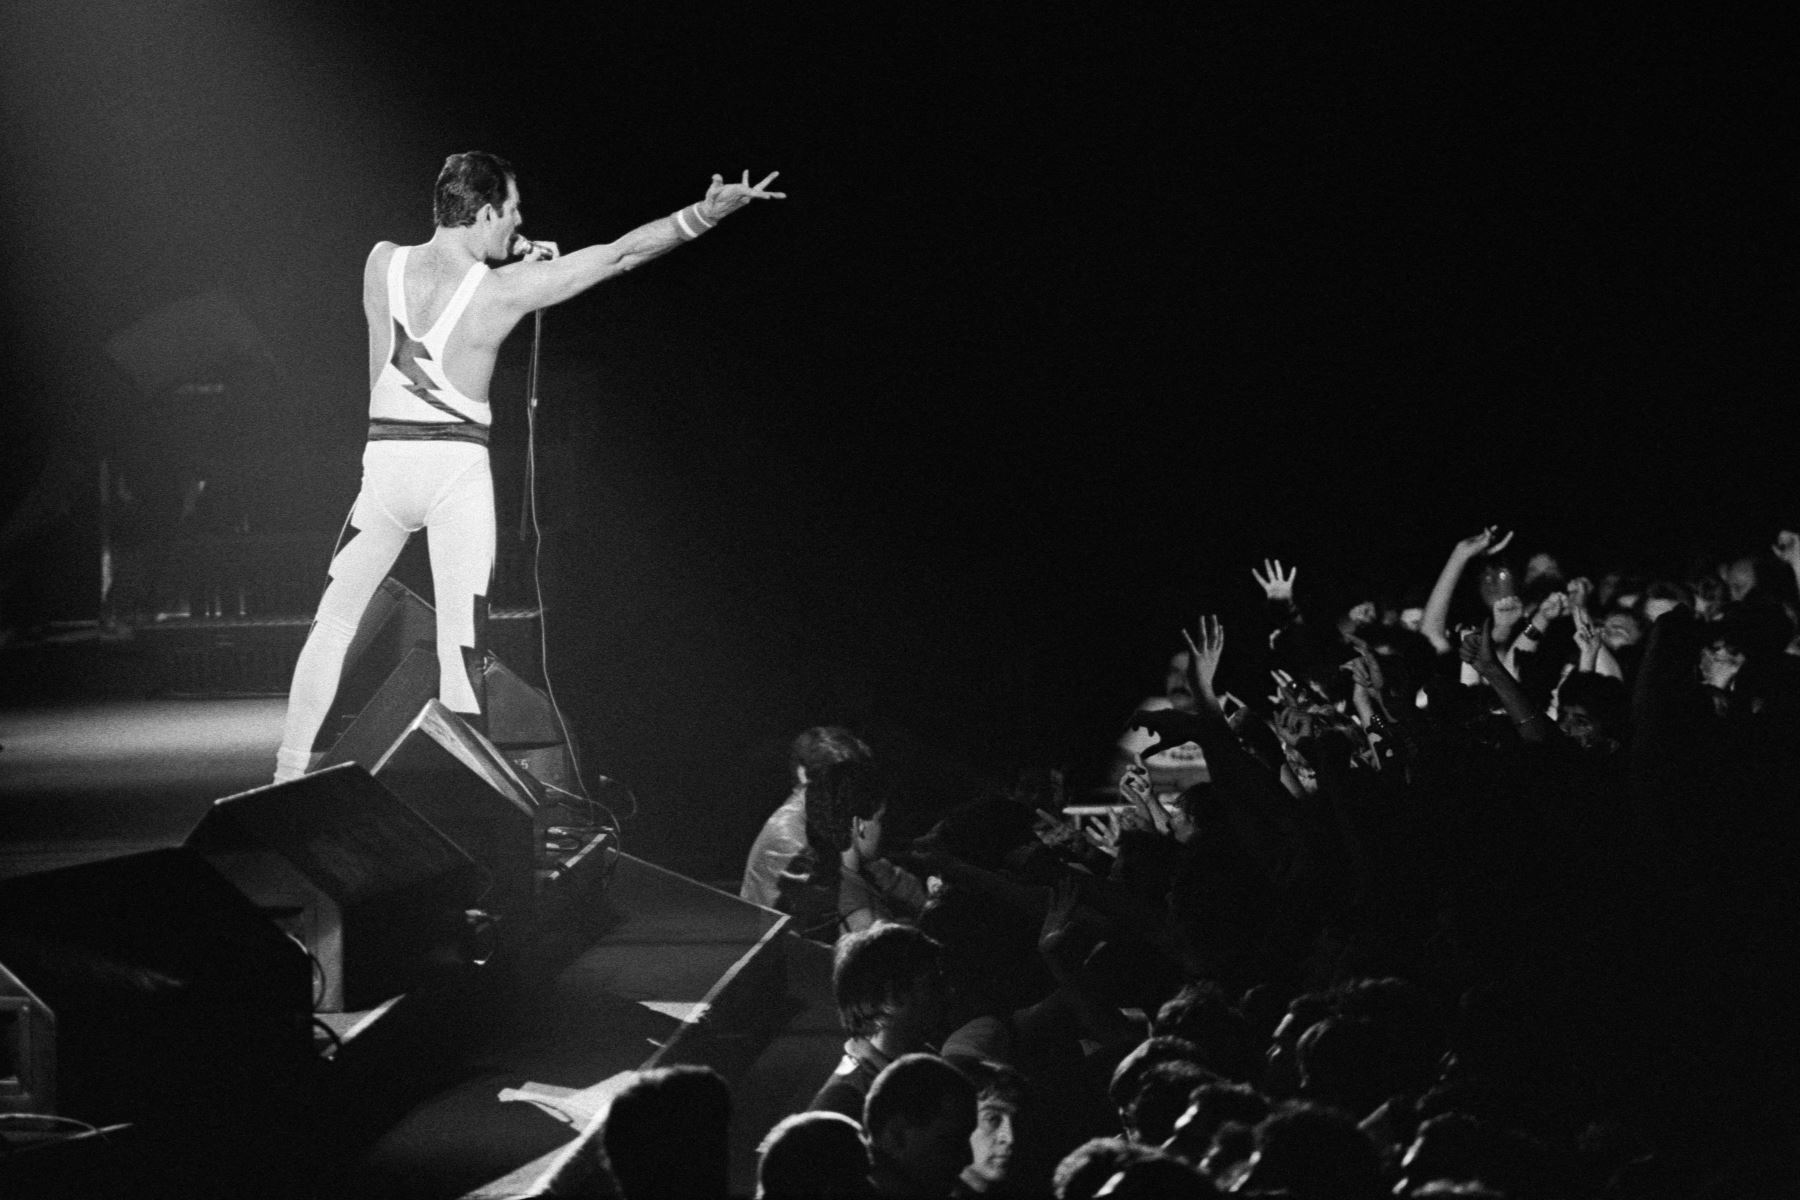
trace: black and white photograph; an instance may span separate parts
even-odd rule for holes
[[[6,0],[0,11],[0,376],[9,414],[0,445],[0,1195],[59,1200],[501,1200],[516,1197],[1202,1197],[1745,1200],[1785,1194],[1800,1166],[1792,970],[1800,836],[1800,83],[1789,16],[1734,6],[470,3],[465,0]]]

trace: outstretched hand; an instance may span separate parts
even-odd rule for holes
[[[754,186],[749,181],[749,173],[746,169],[740,182],[726,183],[721,175],[714,174],[704,201],[707,218],[715,221],[758,199],[786,199],[786,193],[769,191],[766,187],[779,175],[778,171],[772,172]]]
[[[1350,638],[1350,642],[1357,651],[1357,656],[1342,665],[1342,669],[1348,671],[1357,690],[1379,697],[1385,685],[1385,679],[1379,662],[1367,642],[1359,638]]]
[[[1081,832],[1074,822],[1042,808],[1036,808],[1033,831],[1039,842],[1053,849],[1073,849],[1082,842]]]
[[[1253,578],[1263,589],[1266,597],[1269,601],[1291,601],[1298,567],[1285,570],[1279,560],[1265,559],[1263,570],[1260,574],[1254,566],[1251,571]]]
[[[1134,764],[1126,769],[1119,782],[1118,791],[1122,801],[1133,806],[1135,811],[1124,818],[1122,823],[1134,828],[1148,829],[1160,834],[1170,833],[1167,815],[1153,794],[1148,770],[1140,765]]]
[[[1501,552],[1512,540],[1513,532],[1509,531],[1503,536],[1498,536],[1498,526],[1489,526],[1482,531],[1459,542],[1456,548],[1457,553],[1465,558],[1472,558],[1482,554],[1492,555]]]
[[[1584,606],[1576,605],[1570,609],[1574,622],[1574,639],[1578,652],[1578,671],[1591,672],[1595,670],[1602,643],[1599,630],[1588,610]]]
[[[1110,807],[1102,818],[1094,818],[1082,823],[1081,833],[1095,848],[1113,858],[1119,855],[1119,843],[1125,828],[1120,819],[1120,810]]]
[[[1479,630],[1471,628],[1464,631],[1459,643],[1458,651],[1460,659],[1483,675],[1500,668],[1493,644],[1494,624],[1491,619],[1483,623]]]
[[[1190,651],[1190,673],[1195,695],[1210,708],[1218,710],[1219,704],[1214,688],[1214,681],[1222,656],[1224,637],[1222,622],[1215,616],[1202,614],[1198,619],[1196,631],[1199,635],[1198,641],[1184,628],[1182,632]]]

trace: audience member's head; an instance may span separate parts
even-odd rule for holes
[[[1126,1163],[1095,1192],[1095,1200],[1210,1200],[1220,1194],[1211,1182],[1196,1169],[1177,1157],[1158,1153],[1145,1158]]]
[[[898,772],[880,759],[854,758],[827,766],[809,778],[806,790],[806,826],[809,840],[821,854],[842,853],[856,844],[868,858],[879,853],[884,837],[891,841],[898,826],[906,817]]]
[[[1402,1185],[1413,1189],[1435,1181],[1470,1182],[1479,1178],[1484,1160],[1493,1143],[1493,1131],[1487,1125],[1464,1113],[1445,1113],[1423,1121],[1401,1158]]]
[[[1246,1022],[1248,1032],[1259,1049],[1265,1047],[1286,1013],[1291,992],[1278,983],[1265,981],[1254,984],[1245,990],[1237,1005]],[[1261,1077],[1259,1064],[1257,1074],[1248,1081],[1257,1084]]]
[[[1645,629],[1643,619],[1634,608],[1616,608],[1605,615],[1599,626],[1601,640],[1608,649],[1616,653],[1636,645],[1643,640]]]
[[[1521,577],[1522,593],[1528,602],[1533,601],[1549,590],[1560,590],[1565,582],[1565,574],[1559,561],[1551,552],[1539,551],[1527,558]]]
[[[1030,808],[1006,796],[985,796],[953,808],[930,831],[942,848],[962,861],[991,870],[1003,869],[1021,847],[1035,842],[1034,827],[1038,815]]]
[[[1718,614],[1728,598],[1723,580],[1717,574],[1701,574],[1690,578],[1685,582],[1693,601],[1695,615],[1703,620],[1710,620]]]
[[[969,1079],[944,1059],[929,1054],[915,1053],[901,1056],[882,1070],[871,1086],[864,1108],[864,1129],[870,1152],[872,1181],[880,1195],[943,1197],[955,1188],[972,1159],[971,1138],[977,1119],[976,1089]]]
[[[1247,1022],[1217,985],[1207,982],[1189,982],[1160,1008],[1152,1024],[1153,1034],[1184,1038],[1201,1048],[1203,1063],[1216,1074],[1247,1083],[1256,1077],[1257,1051]]]
[[[1433,1083],[1444,1042],[1442,1023],[1426,991],[1411,981],[1394,977],[1356,979],[1339,990],[1336,1008],[1344,1017],[1370,1021],[1382,1035],[1391,1091],[1423,1091]]]
[[[1187,1111],[1192,1093],[1206,1083],[1219,1082],[1219,1077],[1196,1063],[1179,1058],[1153,1064],[1140,1075],[1135,1093],[1121,1115],[1126,1133],[1133,1141],[1159,1148],[1173,1136],[1177,1121]]]
[[[1201,1048],[1182,1038],[1162,1036],[1153,1036],[1146,1039],[1121,1059],[1114,1069],[1108,1089],[1108,1097],[1114,1108],[1122,1114],[1136,1096],[1144,1073],[1158,1063],[1178,1060],[1196,1064],[1201,1062]]]
[[[1200,1166],[1213,1147],[1216,1134],[1225,1124],[1237,1124],[1249,1130],[1270,1114],[1270,1104],[1266,1097],[1247,1084],[1212,1082],[1197,1086],[1190,1095],[1188,1107],[1176,1122],[1173,1134],[1162,1148]]]
[[[868,1153],[860,1124],[839,1112],[811,1111],[790,1115],[772,1128],[759,1148],[757,1200],[853,1200],[870,1194]]]
[[[1383,1039],[1372,1022],[1335,1016],[1316,1022],[1303,1033],[1297,1047],[1302,1095],[1313,1102],[1338,1108],[1359,1119],[1369,1114],[1386,1096],[1389,1061]]]
[[[1277,1025],[1265,1055],[1263,1091],[1273,1099],[1286,1099],[1299,1095],[1300,1073],[1298,1059],[1298,1043],[1303,1033],[1314,1024],[1332,1014],[1333,1006],[1330,998],[1318,993],[1304,993],[1290,1001],[1285,1014]]]
[[[997,909],[987,898],[975,890],[951,886],[933,896],[919,915],[915,926],[937,940],[943,947],[943,970],[956,1024],[986,1014],[1012,1011],[1036,1003],[1054,984],[1036,947],[1039,921]]]
[[[1692,594],[1685,585],[1671,580],[1661,579],[1650,582],[1646,587],[1642,605],[1642,613],[1646,623],[1653,624],[1664,614],[1677,608],[1692,606]]]
[[[838,726],[817,726],[804,731],[796,737],[790,747],[789,766],[796,780],[802,784],[818,776],[828,768],[844,762],[871,757],[869,747],[848,730]]]
[[[1583,750],[1606,751],[1616,748],[1623,739],[1629,699],[1623,682],[1616,678],[1591,672],[1578,672],[1570,675],[1558,689],[1558,726],[1562,733]]]
[[[834,949],[833,992],[842,1025],[853,1036],[872,1038],[879,1034],[900,1045],[914,1048],[932,1042],[944,1010],[940,981],[941,947],[935,940],[913,927],[880,921],[869,928],[844,935]]]
[[[683,1065],[640,1072],[614,1097],[605,1118],[600,1139],[603,1155],[624,1200],[651,1200],[725,1196],[729,1189],[729,1129],[732,1102],[728,1084],[710,1067]]]
[[[1436,1180],[1396,1193],[1405,1200],[1435,1200],[1440,1197],[1449,1200],[1512,1200],[1506,1193],[1492,1189],[1480,1182],[1455,1182],[1444,1180]]]
[[[1242,1188],[1252,1191],[1284,1190],[1299,1200],[1373,1200],[1382,1193],[1380,1160],[1375,1146],[1350,1117],[1336,1110],[1309,1104],[1292,1104],[1265,1118],[1256,1128],[1256,1152]]]
[[[1006,1182],[1014,1173],[1019,1146],[1020,1123],[1025,1104],[1026,1088],[1024,1077],[1009,1066],[982,1060],[968,1060],[957,1064],[975,1087],[977,1098],[977,1123],[971,1138],[972,1163],[961,1173],[965,1187],[976,1192],[987,1192]]]
[[[1215,1131],[1210,1145],[1196,1164],[1221,1192],[1235,1192],[1239,1190],[1253,1162],[1256,1146],[1255,1124],[1227,1120]]]
[[[1401,1187],[1416,1189],[1435,1181],[1463,1185],[1480,1185],[1503,1194],[1542,1195],[1554,1179],[1575,1174],[1574,1162],[1555,1162],[1549,1148],[1516,1129],[1498,1126],[1462,1113],[1444,1113],[1431,1118],[1420,1125],[1400,1161]]]
[[[1092,1200],[1096,1192],[1127,1164],[1155,1157],[1159,1152],[1119,1137],[1092,1138],[1065,1156],[1057,1166],[1052,1179],[1053,1191],[1058,1200]]]
[[[1721,574],[1726,587],[1728,600],[1736,603],[1743,600],[1761,583],[1761,571],[1758,557],[1754,555],[1743,555],[1725,564],[1721,569]]]
[[[1191,655],[1185,651],[1179,651],[1172,655],[1166,664],[1163,681],[1163,693],[1172,708],[1192,713],[1198,706],[1198,701],[1189,682]]]

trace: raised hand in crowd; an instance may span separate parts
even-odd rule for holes
[[[1042,808],[1036,808],[1032,832],[1036,838],[1046,846],[1054,850],[1073,851],[1083,842],[1079,828],[1065,816],[1060,816]]]
[[[1484,681],[1504,669],[1494,649],[1494,628],[1491,620],[1479,627],[1465,626],[1459,629],[1458,653],[1462,661],[1471,666]]]
[[[1109,808],[1103,815],[1082,820],[1080,827],[1082,836],[1096,849],[1111,858],[1117,858],[1120,852],[1120,840],[1127,826],[1118,808]]]
[[[1190,682],[1196,697],[1208,712],[1224,717],[1222,705],[1214,685],[1224,646],[1224,635],[1222,623],[1216,616],[1202,614],[1197,621],[1198,640],[1184,628],[1182,632],[1190,652],[1189,662]]]
[[[1490,607],[1496,640],[1504,644],[1509,643],[1524,614],[1523,601],[1515,595],[1505,595],[1497,598]]]
[[[1497,526],[1489,526],[1480,532],[1463,539],[1453,548],[1427,601],[1421,624],[1421,631],[1440,654],[1450,653],[1453,649],[1447,630],[1448,616],[1457,585],[1469,563],[1479,557],[1497,554],[1511,542],[1514,533],[1499,535]]]
[[[1081,882],[1072,875],[1063,875],[1051,887],[1037,939],[1037,952],[1056,984],[1055,992],[1044,1001],[1015,1013],[1014,1026],[1027,1037],[1040,1018],[1063,1006],[1072,1009],[1086,1034],[1101,1043],[1134,1041],[1141,1033],[1115,1006],[1107,1004],[1104,989],[1095,987],[1083,963],[1105,932],[1105,925],[1092,910],[1081,907]]]
[[[1522,739],[1529,742],[1542,742],[1548,737],[1548,722],[1543,712],[1530,700],[1517,680],[1501,662],[1495,650],[1493,625],[1490,620],[1477,629],[1465,629],[1461,636],[1458,651],[1462,661],[1472,667],[1484,683],[1492,687]]]
[[[1342,669],[1349,673],[1352,681],[1352,703],[1360,719],[1367,725],[1388,719],[1389,715],[1383,694],[1385,679],[1379,661],[1365,640],[1353,637],[1349,640],[1357,652],[1357,656],[1344,664]]]
[[[1453,550],[1453,556],[1461,558],[1465,563],[1479,556],[1497,554],[1504,550],[1511,541],[1514,535],[1512,530],[1500,536],[1497,526],[1489,526],[1480,532],[1461,540]]]
[[[1317,1103],[1344,1097],[1377,1147],[1387,1177],[1355,1194],[1375,1197],[1412,1179],[1408,1147],[1430,1110],[1448,1131],[1491,1119],[1453,1106],[1506,1091],[1532,1103],[1564,1145],[1574,1145],[1594,1109],[1591,1082],[1478,1051],[1528,1033],[1556,1063],[1589,1043],[1634,1050],[1608,1094],[1635,1095],[1644,1055],[1702,1024],[1646,993],[1627,1033],[1611,1012],[1569,1012],[1563,996],[1511,987],[1525,963],[1579,961],[1595,981],[1631,983],[1694,955],[1738,955],[1734,931],[1791,872],[1786,841],[1769,836],[1766,806],[1689,818],[1726,789],[1778,796],[1791,775],[1760,770],[1760,752],[1788,756],[1800,700],[1800,668],[1778,679],[1732,647],[1758,630],[1706,624],[1699,594],[1675,602],[1694,611],[1656,619],[1681,569],[1641,578],[1595,565],[1592,578],[1530,578],[1526,605],[1496,559],[1513,536],[1492,526],[1454,545],[1428,606],[1440,659],[1375,613],[1353,610],[1333,628],[1314,623],[1329,646],[1231,664],[1247,680],[1269,671],[1272,708],[1247,709],[1222,689],[1223,623],[1210,613],[1182,631],[1183,661],[1170,665],[1193,703],[1151,713],[1152,746],[1191,737],[1205,753],[1205,780],[1174,804],[1135,750],[1082,808],[1029,796],[995,823],[1016,834],[1037,814],[1036,837],[1064,852],[1034,856],[1031,872],[965,863],[927,837],[916,857],[944,879],[942,917],[971,894],[980,924],[994,901],[1016,910],[1002,941],[944,920],[945,945],[962,936],[958,1005],[977,1013],[974,1029],[1005,1026],[1020,1069],[1052,1100],[1066,1165],[1130,1143],[1111,1137],[1124,1102],[1088,1114],[1069,1081],[1134,1080],[1134,1130],[1164,1081],[1183,1087],[1249,1052],[1249,1068],[1189,1094],[1190,1115],[1250,1112],[1232,1152],[1277,1161],[1286,1127],[1264,1113],[1281,1098],[1254,1067],[1266,1041],[1319,1064]],[[1287,633],[1308,633],[1292,603],[1296,570],[1271,557],[1250,571]],[[1622,1137],[1601,1172],[1568,1161],[1570,1195],[1615,1169],[1644,1161],[1638,1132],[1621,1116]],[[1660,890],[1692,921],[1717,887],[1719,939],[1703,926],[1676,930],[1638,896]],[[1452,627],[1451,604],[1472,563],[1483,584],[1478,624]],[[1628,691],[1607,637],[1635,636],[1650,629]],[[1800,579],[1800,531],[1781,530],[1771,550]],[[1708,1058],[1733,1077],[1747,1067],[1724,1030]],[[1686,1095],[1671,1093],[1668,1128],[1696,1119]],[[1261,655],[1262,634],[1238,628],[1236,655]],[[1496,1173],[1525,1149],[1523,1141],[1491,1146]],[[994,981],[1042,990],[1044,968],[1055,985],[1033,1004]],[[1164,998],[1184,974],[1197,996],[1171,1006]],[[1353,1123],[1343,1149],[1372,1170]],[[1727,726],[1704,720],[1703,686]],[[1473,688],[1450,687],[1459,659]],[[1560,734],[1544,711],[1555,686]],[[1454,1032],[1428,1014],[1461,1013]],[[1367,962],[1393,978],[1357,978]],[[1384,605],[1408,594],[1404,586],[1381,591]],[[1687,983],[1730,973],[1693,969]]]
[[[1535,608],[1530,619],[1519,627],[1508,648],[1508,653],[1535,653],[1540,647],[1543,639],[1553,622],[1567,614],[1570,604],[1567,594],[1560,591],[1548,593]]]
[[[1592,580],[1585,576],[1578,576],[1568,582],[1564,590],[1572,610],[1588,611],[1594,587]]]
[[[1118,791],[1122,801],[1131,806],[1131,810],[1120,815],[1119,823],[1122,828],[1137,828],[1165,835],[1170,833],[1168,816],[1162,805],[1153,794],[1148,769],[1138,764],[1132,764],[1120,777]]]
[[[1252,568],[1250,573],[1263,591],[1267,600],[1273,603],[1289,604],[1293,603],[1293,591],[1298,567],[1285,569],[1279,560],[1265,559],[1262,571]]]
[[[1600,652],[1604,649],[1598,627],[1585,606],[1577,604],[1571,608],[1574,620],[1574,638],[1578,653],[1576,671],[1583,673],[1592,673],[1596,671]]]

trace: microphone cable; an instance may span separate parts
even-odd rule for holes
[[[630,811],[622,819],[609,805],[592,797],[585,781],[578,750],[556,696],[550,668],[547,625],[547,611],[541,577],[542,532],[537,507],[536,418],[539,401],[538,389],[539,363],[543,325],[543,309],[534,312],[534,327],[526,379],[527,445],[520,522],[520,538],[523,542],[528,526],[532,537],[531,565],[535,605],[538,617],[540,661],[547,695],[563,739],[578,792],[573,792],[544,780],[538,780],[546,789],[579,802],[587,816],[612,834],[615,851],[622,852],[623,821],[637,815],[637,798],[628,786],[623,789],[630,802]],[[617,782],[603,776],[599,777],[609,784]]]

